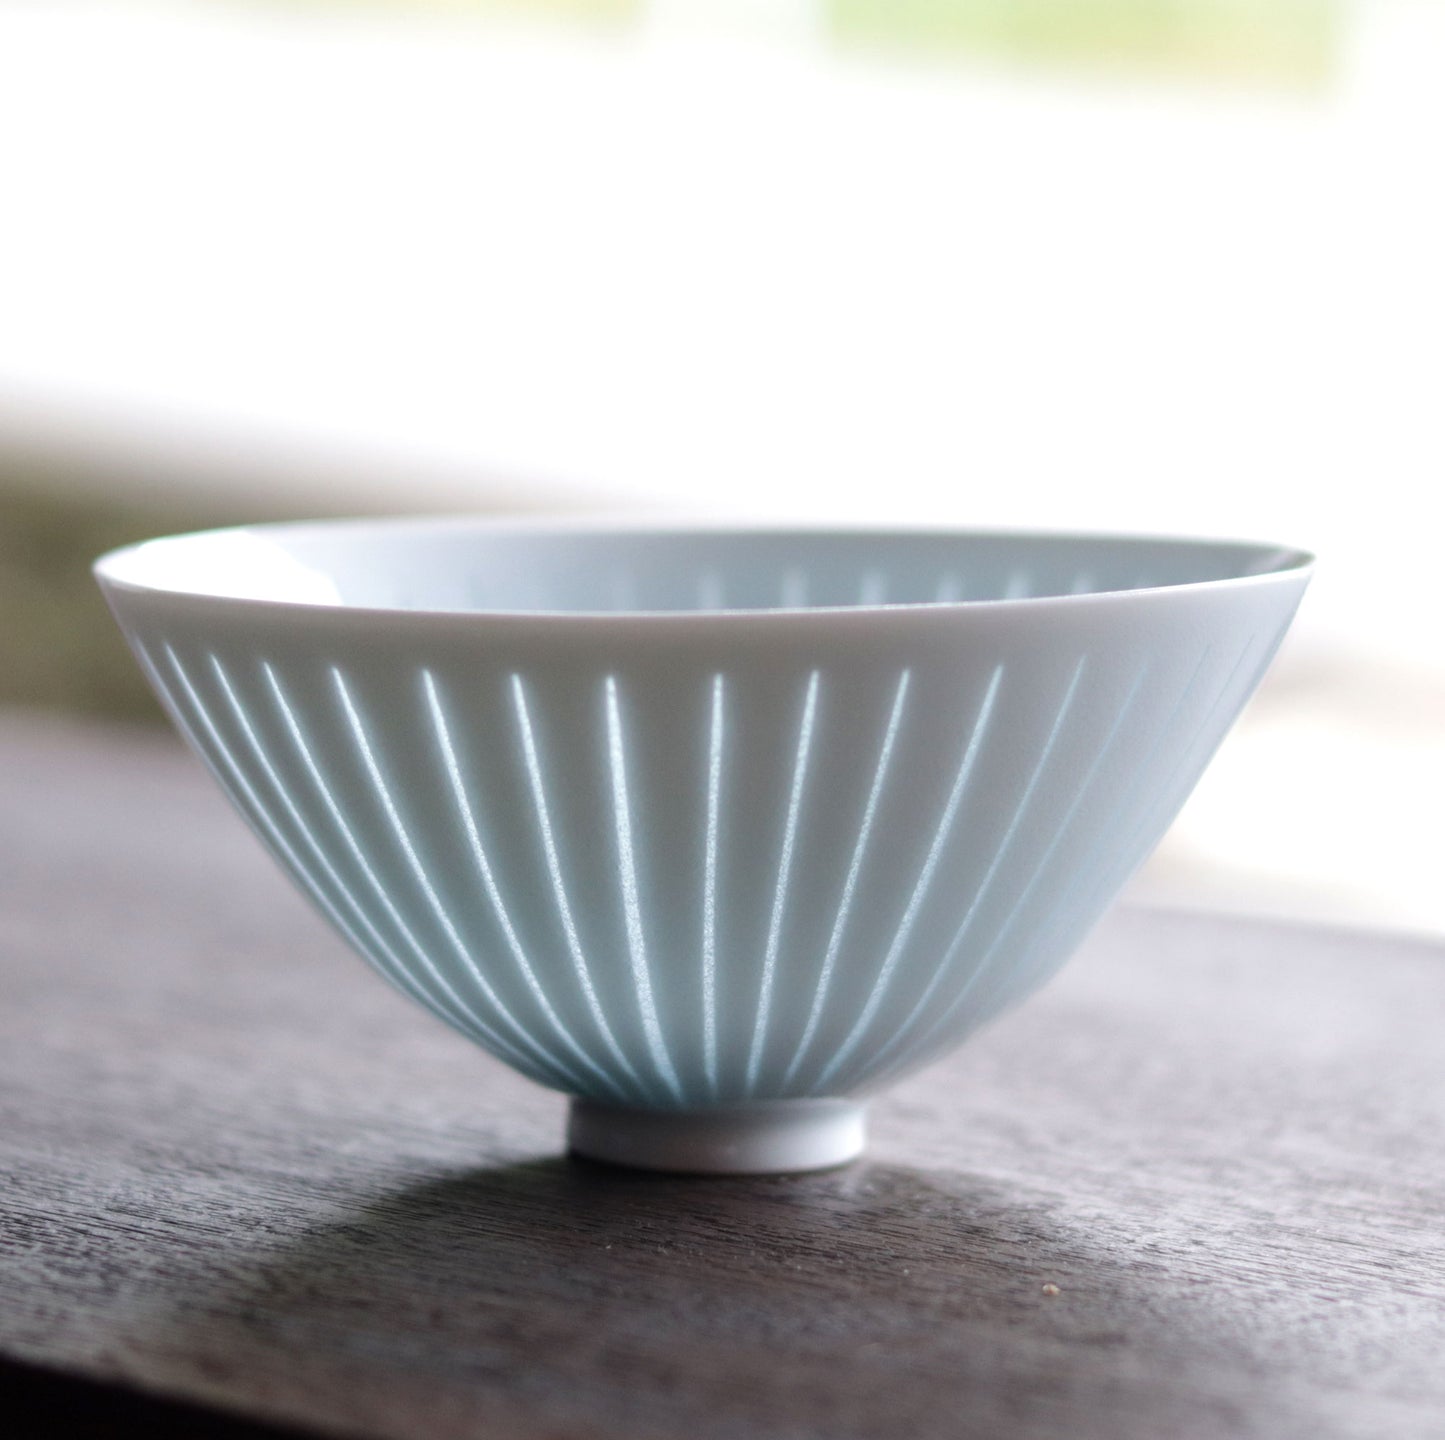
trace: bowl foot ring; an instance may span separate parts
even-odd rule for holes
[[[617,1108],[579,1099],[571,1101],[567,1138],[570,1151],[588,1159],[638,1168],[694,1174],[755,1174],[790,1173],[838,1167],[858,1157],[865,1144],[865,1103],[833,1098],[770,1101],[732,1108],[685,1111],[652,1111]]]

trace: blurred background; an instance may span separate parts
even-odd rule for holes
[[[1434,503],[1445,471],[1445,0],[0,0],[0,705],[136,723],[160,722],[87,577],[91,557],[122,540],[214,523],[383,511],[536,510],[1176,532],[1267,539],[1317,550],[1322,569],[1279,664],[1134,891],[1144,899],[1444,935],[1445,683]]]

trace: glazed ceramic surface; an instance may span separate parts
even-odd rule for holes
[[[374,969],[419,1004],[534,1080],[574,1096],[573,1145],[611,1159],[689,1169],[781,1169],[838,1162],[862,1145],[858,1098],[938,1055],[1047,980],[1162,836],[1273,656],[1306,586],[1311,561],[1299,552],[1248,544],[1046,535],[581,530],[468,519],[262,527],[155,541],[105,557],[96,572],[121,625],[172,716],[273,855]]]

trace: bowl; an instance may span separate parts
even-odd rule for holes
[[[462,518],[271,525],[154,540],[101,558],[97,578],[139,660],[175,722],[268,849],[347,941],[393,986],[524,1075],[572,1097],[568,1139],[577,1153],[630,1165],[704,1173],[797,1170],[841,1164],[862,1149],[865,1097],[939,1056],[1040,986],[1071,953],[1164,832],[1272,659],[1307,584],[1312,558],[1277,546],[1232,542],[1052,534],[621,529]]]

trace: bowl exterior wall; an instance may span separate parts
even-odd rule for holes
[[[176,722],[276,859],[379,973],[442,1019],[541,1083],[609,1105],[690,1109],[863,1092],[925,1062],[1033,990],[1062,963],[1162,835],[1270,662],[1306,583],[1292,573],[1224,584],[973,606],[629,617],[394,614],[187,597],[107,584],[107,594],[136,653]]]

